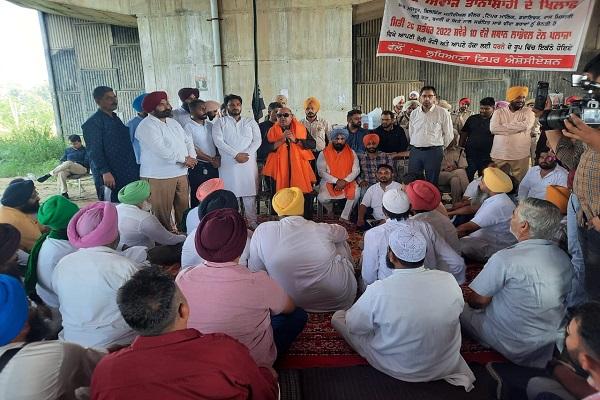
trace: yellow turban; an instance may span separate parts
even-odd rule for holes
[[[529,92],[529,91],[528,87],[520,86],[513,86],[508,89],[506,93],[506,100],[510,102],[521,96],[526,97],[528,96]]]
[[[546,200],[552,203],[559,208],[561,214],[567,214],[567,205],[570,194],[569,189],[565,187],[557,185],[548,185],[546,191]]]
[[[286,107],[288,102],[288,100],[286,96],[284,95],[277,95],[275,98],[275,102],[281,103],[280,104],[284,107]]]
[[[285,188],[280,190],[273,196],[272,203],[274,209],[279,216],[302,216],[304,212],[304,201],[303,192],[297,187],[293,187],[289,188]]]
[[[492,167],[484,168],[483,175],[483,181],[489,190],[496,193],[506,193],[510,192],[513,188],[512,181],[509,176],[500,169]]]
[[[319,111],[320,109],[320,103],[318,99],[314,97],[310,96],[312,97],[308,97],[305,101],[304,100],[303,107],[305,111],[310,105],[315,111],[315,113]]]

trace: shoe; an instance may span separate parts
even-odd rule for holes
[[[63,193],[62,192],[62,196],[67,199],[71,199],[70,198],[67,192]]]
[[[37,179],[37,182],[42,183],[49,179],[51,176],[50,174],[46,174],[42,176]]]

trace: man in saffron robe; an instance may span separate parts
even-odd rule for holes
[[[355,180],[360,171],[359,163],[357,155],[346,143],[349,133],[346,128],[335,128],[330,135],[330,143],[319,156],[317,162],[317,169],[321,178],[320,190],[318,196],[318,201],[326,208],[329,217],[333,215],[333,209],[332,200],[346,199],[346,203],[340,217],[342,221],[349,222],[350,213],[358,199],[357,186]]]
[[[296,119],[289,108],[281,107],[277,114],[277,121],[269,130],[267,134],[267,140],[273,144],[274,151],[269,154],[262,173],[274,179],[276,183],[276,191],[291,187],[297,187],[301,189],[304,195],[304,216],[307,220],[312,218],[313,204],[313,185],[316,181],[316,177],[310,165],[310,160],[314,160],[313,150],[316,146],[316,141],[307,131],[304,125]]]

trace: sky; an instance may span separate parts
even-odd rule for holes
[[[5,0],[0,0],[0,37],[6,38],[2,41],[2,62],[0,62],[0,86],[17,85],[27,88],[46,83],[48,79],[42,39],[37,11],[18,6]]]

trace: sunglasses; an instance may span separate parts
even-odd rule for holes
[[[277,116],[275,117],[280,118],[287,118],[292,114],[288,113],[279,113],[275,115]]]

